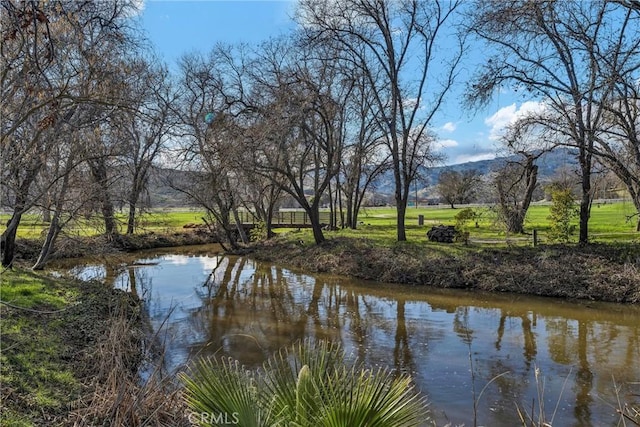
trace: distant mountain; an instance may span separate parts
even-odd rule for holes
[[[172,180],[188,184],[193,178],[193,172],[180,171],[172,169],[156,168],[151,175],[149,186],[149,201],[152,208],[166,208],[192,206],[193,202],[183,193],[172,188],[168,182]],[[443,171],[451,170],[460,172],[475,169],[482,175],[486,175],[499,168],[507,162],[517,160],[515,156],[463,163],[452,165],[421,169],[421,179],[418,185],[419,189],[435,186],[438,182],[438,178]],[[539,181],[544,181],[552,177],[558,168],[567,166],[572,167],[577,167],[576,155],[569,149],[563,148],[542,155],[537,162],[539,167],[538,176]],[[393,171],[388,171],[377,179],[371,191],[380,196],[391,196],[394,192]]]
[[[493,159],[462,163],[453,165],[424,168],[420,171],[421,178],[418,185],[420,188],[437,185],[440,174],[444,171],[453,171],[462,172],[470,170],[475,170],[481,175],[486,175],[502,167],[506,162],[518,160],[518,156],[510,156],[508,157],[501,157]],[[539,166],[538,175],[538,181],[544,181],[552,177],[558,168],[567,166],[572,167],[577,167],[576,155],[570,148],[559,148],[553,151],[545,153],[535,162]],[[381,194],[392,194],[394,191],[393,172],[389,171],[378,178],[375,184],[375,192]]]
[[[152,208],[176,208],[188,206],[192,206],[193,204],[184,193],[174,189],[169,183],[173,180],[179,180],[182,182],[189,182],[189,178],[190,172],[179,171],[174,169],[162,168],[154,168],[151,174],[148,187],[149,203]]]

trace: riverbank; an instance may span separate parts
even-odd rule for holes
[[[57,259],[74,258],[90,256],[99,256],[113,254],[120,252],[132,252],[140,250],[217,243],[218,239],[203,230],[196,229],[191,231],[162,233],[151,232],[131,235],[119,234],[109,239],[103,235],[83,237],[60,237],[56,243],[56,248],[50,259]],[[35,262],[39,254],[43,242],[39,239],[27,239],[23,238],[16,241],[16,261],[21,262]]]
[[[476,289],[497,292],[509,292],[572,299],[581,299],[625,303],[640,303],[640,247],[636,244],[595,244],[582,247],[573,245],[547,245],[535,247],[491,247],[456,244],[450,245],[431,243],[397,243],[393,245],[381,245],[368,239],[344,237],[331,238],[319,246],[282,237],[253,244],[249,249],[253,258],[287,265],[311,272],[329,273],[382,282],[432,286],[446,288]]]
[[[150,331],[140,300],[129,293],[108,287],[98,282],[82,282],[57,278],[30,271],[19,266],[2,272],[0,294],[0,326],[2,330],[0,376],[1,389],[0,426],[69,426],[102,425],[103,421],[121,420],[120,425],[141,425],[127,420],[149,420],[152,425],[161,425],[160,419],[168,425],[189,425],[180,420],[185,410],[172,381],[151,377],[142,385],[138,375],[139,369],[150,355],[149,337]]]

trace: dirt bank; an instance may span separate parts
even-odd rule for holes
[[[574,299],[583,299],[627,303],[640,303],[640,246],[630,244],[621,245],[597,244],[582,247],[555,245],[551,246],[496,248],[468,247],[457,247],[453,250],[438,244],[397,244],[391,247],[377,245],[365,239],[345,238],[334,238],[320,245],[299,244],[281,238],[256,244],[251,249],[251,256],[258,259],[290,265],[311,272],[328,272],[357,278],[384,282],[452,288],[478,289],[499,292],[509,292]]]

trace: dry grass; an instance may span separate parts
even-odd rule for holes
[[[95,375],[90,379],[89,386],[90,392],[78,403],[77,407],[70,415],[70,425],[77,426],[114,425],[135,427],[150,426],[188,426],[187,409],[174,376],[166,374],[158,362],[149,377],[143,381],[139,375],[139,369],[142,363],[141,357],[144,338],[136,321],[122,313],[114,317],[104,335],[88,359],[94,361]]]
[[[379,245],[366,239],[340,237],[331,239],[320,245],[300,244],[284,239],[277,239],[256,245],[252,256],[262,260],[282,263],[311,272],[327,272],[375,281],[453,288],[464,288],[503,292],[510,292],[575,299],[586,299],[625,303],[640,303],[640,248],[636,245],[593,244],[583,247],[572,245],[550,245],[535,247],[490,248],[473,246],[436,244],[432,243],[414,244]]]

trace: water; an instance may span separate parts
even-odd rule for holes
[[[437,425],[473,425],[475,395],[478,426],[520,426],[518,411],[539,414],[541,396],[547,421],[554,417],[553,426],[613,426],[619,424],[618,399],[631,403],[640,401],[640,307],[588,302],[570,302],[554,299],[413,287],[357,281],[330,275],[311,275],[241,257],[214,255],[219,248],[209,246],[178,251],[140,253],[130,258],[121,258],[107,264],[77,261],[72,273],[83,278],[99,277],[113,285],[136,293],[143,298],[153,325],[167,341],[168,365],[176,369],[193,357],[213,354],[233,357],[248,367],[259,367],[268,356],[282,347],[305,338],[339,340],[350,355],[363,359],[367,366],[386,366],[411,374],[420,390],[428,395]]]

